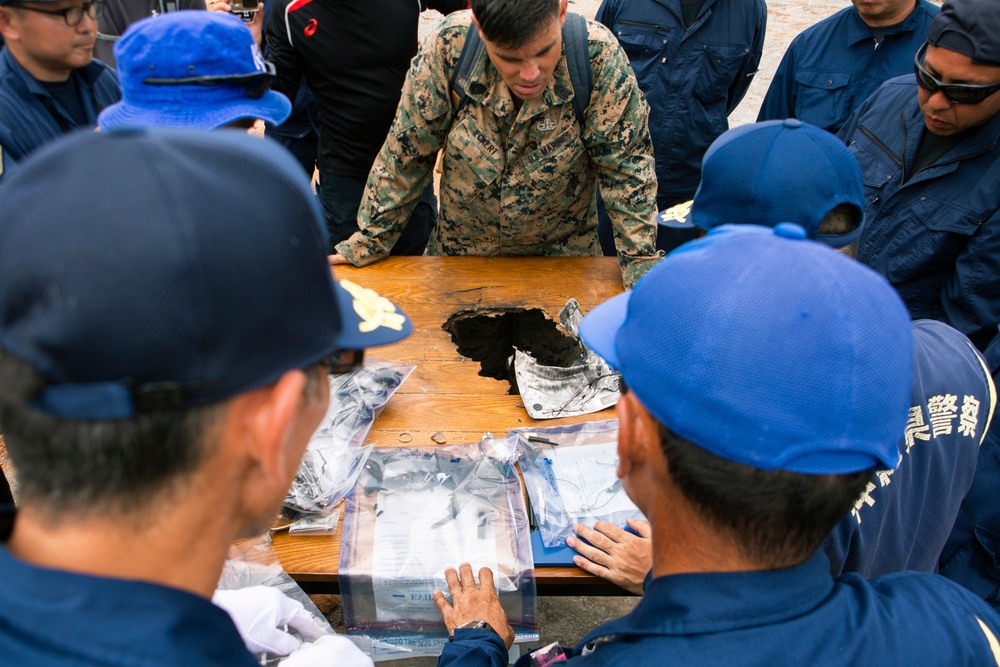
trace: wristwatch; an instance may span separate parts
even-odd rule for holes
[[[456,629],[483,629],[488,630],[499,636],[495,629],[488,622],[484,620],[477,619],[468,621],[456,627]],[[454,641],[454,635],[453,633],[449,635],[448,639],[449,643]]]

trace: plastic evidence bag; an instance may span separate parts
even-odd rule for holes
[[[618,461],[617,446],[618,419],[613,419],[566,426],[510,429],[509,433],[517,438],[520,465],[534,517],[545,547],[565,546],[567,537],[573,534],[573,525],[578,522],[591,526],[597,521],[604,521],[624,527],[627,518],[646,519],[625,492],[616,474]]]
[[[329,407],[319,427],[310,440],[297,473],[286,496],[284,506],[298,513],[330,513],[354,487],[357,478],[374,446],[364,444],[375,418],[401,384],[414,370],[415,366],[396,365],[383,361],[370,359],[365,361],[364,367],[355,372],[329,377],[331,395]]]
[[[354,491],[348,498],[343,522],[339,577],[346,629],[356,644],[376,661],[439,654],[449,635],[431,595],[435,589],[448,592],[444,569],[470,561],[478,581],[478,570],[485,566],[492,569],[498,594],[519,643],[538,641],[536,591],[528,530],[528,519],[519,478],[515,469],[516,439],[511,437],[495,439],[488,433],[479,443],[444,447],[375,449],[367,462]]]

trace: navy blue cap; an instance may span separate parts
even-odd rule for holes
[[[285,95],[266,89],[274,75],[274,67],[264,60],[250,31],[242,20],[229,13],[186,10],[146,18],[132,24],[116,42],[114,49],[122,95],[121,101],[106,108],[98,115],[98,126],[104,129],[127,126],[155,126],[212,129],[246,118],[259,118],[279,126],[291,114],[291,103]]]
[[[928,33],[928,43],[969,56],[974,63],[995,66],[1000,66],[1000,5],[994,0],[948,0],[943,4],[940,12],[931,23]]]
[[[658,218],[659,224],[670,227],[711,229],[719,225],[746,223],[771,227],[782,222],[796,223],[806,229],[808,237],[836,248],[848,246],[861,236],[863,229],[864,193],[860,168],[855,158],[841,141],[828,132],[797,119],[785,119],[745,125],[726,132],[714,141],[704,156],[701,180],[693,201],[662,211]],[[817,234],[818,227],[828,213],[840,204],[849,204],[857,210],[859,225],[849,233],[836,235]]]
[[[829,247],[807,240],[801,226],[783,222],[773,229],[750,225],[724,225],[674,251],[636,282],[635,288],[600,305],[581,320],[580,334],[585,343],[621,373],[629,389],[660,422],[685,439],[721,457],[763,470],[781,469],[810,474],[837,474],[898,465],[898,439],[906,424],[912,378],[913,346],[909,314],[893,287],[879,274]]]
[[[327,262],[328,240],[318,206],[298,163],[279,145],[236,131],[137,130],[76,133],[51,142],[34,153],[0,187],[0,347],[28,363],[49,383],[34,406],[55,416],[78,420],[117,419],[152,410],[184,408],[217,402],[274,381],[289,370],[314,365],[335,351],[389,343],[407,336],[413,328],[405,315],[384,298],[346,281],[336,285]]]

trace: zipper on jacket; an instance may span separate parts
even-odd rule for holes
[[[637,27],[645,28],[649,29],[650,28],[658,32],[670,32],[671,27],[658,24],[627,20],[620,20],[615,23],[618,25],[627,25]]]
[[[860,126],[858,130],[879,147],[883,152],[887,154],[897,167],[903,169],[903,162],[888,146],[874,135],[874,133],[864,126]]]

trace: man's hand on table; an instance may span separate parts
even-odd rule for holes
[[[493,572],[488,568],[482,568],[479,572],[480,586],[476,585],[471,565],[463,562],[458,571],[448,567],[445,574],[451,596],[451,603],[447,600],[443,592],[436,589],[433,594],[434,601],[441,613],[449,633],[454,633],[456,627],[473,620],[483,620],[489,623],[509,649],[514,639],[514,633],[499,602],[493,580]]]
[[[592,529],[579,523],[574,526],[574,531],[590,545],[574,537],[567,538],[567,544],[582,555],[574,557],[574,563],[586,572],[605,579],[634,594],[642,595],[644,579],[652,567],[651,527],[647,521],[628,519],[628,525],[640,535],[635,535],[613,524],[599,520]]]
[[[351,263],[348,259],[339,253],[335,253],[328,256],[328,261],[331,266],[341,265]]]

